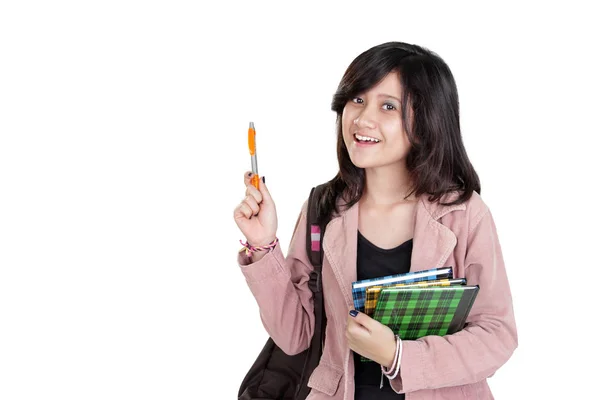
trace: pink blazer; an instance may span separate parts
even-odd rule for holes
[[[429,336],[416,340],[404,340],[400,373],[391,383],[392,388],[399,393],[406,393],[406,400],[429,399],[494,399],[486,380],[509,359],[518,344],[511,294],[495,225],[490,210],[475,192],[469,202],[455,206],[445,206],[427,201],[427,195],[420,198],[417,205],[411,264],[411,271],[415,271],[452,265],[455,277],[465,277],[469,285],[480,284],[480,291],[467,320],[467,326],[460,332],[442,337]],[[354,309],[350,285],[357,279],[356,265],[357,251],[358,204],[331,220],[327,226],[323,241],[324,257],[322,277],[327,320],[326,339],[320,363],[308,381],[312,389],[307,400],[322,400],[327,399],[354,400],[354,366],[352,354],[344,337],[349,310]],[[308,348],[314,329],[313,297],[307,283],[312,266],[306,253],[305,241],[307,201],[298,219],[286,258],[278,246],[259,261],[253,264],[242,252],[238,257],[238,263],[258,304],[263,325],[275,342],[288,354],[296,354]],[[446,199],[454,197],[455,193],[447,195]]]

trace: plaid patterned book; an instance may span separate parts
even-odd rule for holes
[[[422,281],[429,281],[443,279],[447,278],[452,279],[453,277],[452,267],[444,267],[421,271],[409,272],[404,274],[392,275],[383,277],[364,280],[353,282],[352,287],[352,292],[355,309],[364,313],[367,287],[377,285],[385,286],[400,283],[412,283]]]
[[[430,287],[384,287],[381,291],[373,317],[376,320],[387,326],[403,340],[413,340],[430,335],[442,336],[460,331],[464,327],[466,319],[477,296],[479,289],[479,285],[471,286],[454,285],[450,286]],[[362,361],[371,361],[365,357],[361,357]]]
[[[465,278],[460,278],[456,279],[443,279],[432,281],[424,281],[412,283],[406,283],[390,285],[389,287],[424,287],[439,286],[462,285],[466,285],[467,282]],[[376,286],[371,286],[366,288],[365,312],[367,315],[372,316],[374,312],[381,290],[385,286],[378,285]]]

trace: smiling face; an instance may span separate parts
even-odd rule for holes
[[[410,148],[410,143],[402,122],[401,105],[402,90],[398,73],[392,72],[376,85],[366,92],[358,94],[345,105],[342,116],[342,129],[344,141],[353,164],[360,168],[371,168],[387,166],[395,164],[405,164],[405,160]]]

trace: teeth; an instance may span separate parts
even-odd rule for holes
[[[363,141],[369,141],[377,143],[381,141],[379,140],[374,138],[363,136],[356,134],[355,135],[355,136],[358,140]]]

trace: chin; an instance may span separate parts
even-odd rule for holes
[[[375,155],[368,157],[354,157],[350,153],[350,160],[356,167],[364,169],[372,169],[392,166],[395,165],[404,165],[405,161],[404,159],[393,159],[378,157]]]
[[[381,164],[381,163],[376,162],[375,160],[364,159],[358,158],[360,159],[353,158],[351,155],[350,158],[351,161],[356,167],[365,169],[368,168],[374,168],[382,165]]]

